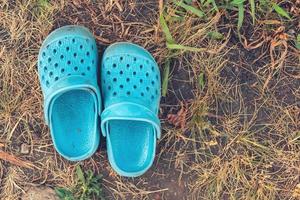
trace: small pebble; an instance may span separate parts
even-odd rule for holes
[[[24,143],[21,144],[21,148],[20,152],[23,154],[29,154],[30,150],[30,148],[28,144]]]

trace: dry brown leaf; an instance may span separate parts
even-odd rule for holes
[[[275,31],[272,38],[270,42],[270,47],[269,51],[271,60],[271,67],[272,71],[269,74],[263,86],[263,91],[266,89],[270,81],[271,80],[276,69],[278,69],[282,67],[286,58],[288,51],[288,46],[287,39],[288,41],[288,36],[285,32],[284,34],[285,27],[283,26],[281,26]],[[274,49],[277,47],[281,47],[277,49],[278,50]],[[278,49],[280,50],[279,52]]]
[[[284,32],[283,34],[278,35],[278,36],[271,40],[270,50],[270,54],[271,58],[272,68],[275,68],[276,64],[279,68],[280,67],[282,66],[285,59],[288,51],[287,36]],[[280,46],[284,47],[282,51],[280,53],[280,59],[276,58],[276,53],[275,48],[277,47]]]
[[[244,40],[243,45],[245,49],[250,50],[258,48],[264,44],[264,43],[268,41],[268,39],[266,39],[265,35],[262,35],[260,38],[248,44],[248,43],[247,39],[243,36],[242,37]]]
[[[259,21],[260,24],[275,25],[276,25],[282,24],[282,22],[278,20],[263,20]]]
[[[176,127],[180,127],[183,131],[184,130],[186,123],[187,111],[187,107],[186,103],[180,102],[181,106],[181,109],[175,114],[168,114],[167,119],[168,122]]]
[[[109,168],[109,177],[117,177],[117,175],[115,171],[113,170],[111,169],[113,168]]]

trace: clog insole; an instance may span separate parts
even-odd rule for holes
[[[91,150],[91,147],[95,138],[91,137],[93,134],[95,123],[95,108],[96,106],[94,101],[93,94],[87,90],[77,89],[76,90],[68,91],[62,94],[55,99],[53,103],[52,114],[51,118],[52,122],[53,132],[56,134],[52,136],[55,138],[57,148],[66,155],[71,156],[78,156],[83,155]]]
[[[153,142],[155,142],[155,135],[153,132],[154,130],[152,125],[146,122],[139,121],[121,120],[111,120],[109,123],[109,136],[111,144],[112,153],[117,166],[122,170],[128,172],[133,172],[138,171],[143,169],[151,162],[151,158],[153,155],[154,149]]]

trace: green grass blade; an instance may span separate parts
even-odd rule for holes
[[[244,19],[244,4],[242,3],[238,5],[238,32],[242,26]]]
[[[166,46],[167,44],[167,48],[174,50],[182,50],[187,51],[198,52],[202,52],[208,50],[205,48],[201,48],[186,46],[178,44],[173,44],[167,43]]]
[[[162,84],[162,96],[165,97],[167,93],[168,89],[169,76],[170,70],[170,60],[168,59],[165,64],[164,67],[163,77]]]
[[[198,85],[199,83],[200,90],[203,90],[205,86],[204,73],[201,72],[198,77]]]
[[[71,191],[67,189],[63,188],[55,188],[55,192],[59,199],[62,200],[75,200],[75,199]]]
[[[217,5],[215,1],[216,0],[210,0],[212,4],[214,9],[215,9],[215,11],[219,12],[219,10]]]
[[[277,13],[279,15],[283,17],[285,17],[291,20],[291,18],[287,12],[285,10],[275,3],[272,3],[272,7]]]
[[[298,34],[296,40],[296,48],[300,50],[300,34]]]
[[[55,188],[55,191],[58,197],[60,198],[64,198],[65,194],[65,190],[62,188]]]
[[[217,12],[219,12],[219,9],[215,1],[216,0],[207,0],[204,4],[204,6],[208,6],[210,3],[212,5],[214,10]]]
[[[205,13],[199,9],[196,8],[192,6],[186,4],[182,2],[175,2],[176,5],[181,7],[185,9],[185,10],[194,14],[201,18],[205,16]]]
[[[220,40],[224,39],[223,33],[222,35],[220,32],[216,31],[210,31],[212,32],[208,32],[208,37],[215,40]]]
[[[192,0],[184,0],[185,3],[190,4],[192,3]]]
[[[230,2],[230,4],[235,5],[240,5],[244,4],[244,1],[246,0],[234,0]]]
[[[76,167],[76,173],[78,180],[80,180],[84,185],[86,181],[84,175],[84,174],[80,166],[78,164]]]
[[[252,19],[253,21],[253,26],[255,23],[255,18],[256,20],[255,13],[255,0],[249,0],[250,4],[251,12]]]
[[[159,21],[160,19],[160,24],[165,35],[166,39],[168,43],[175,43],[175,41],[172,36],[166,22],[164,17],[163,14],[163,12],[160,16]]]

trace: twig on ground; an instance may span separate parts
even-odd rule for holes
[[[36,168],[31,162],[27,161],[20,160],[20,159],[11,154],[4,152],[0,152],[0,160],[3,160],[15,165],[22,167],[23,167],[31,169]]]

